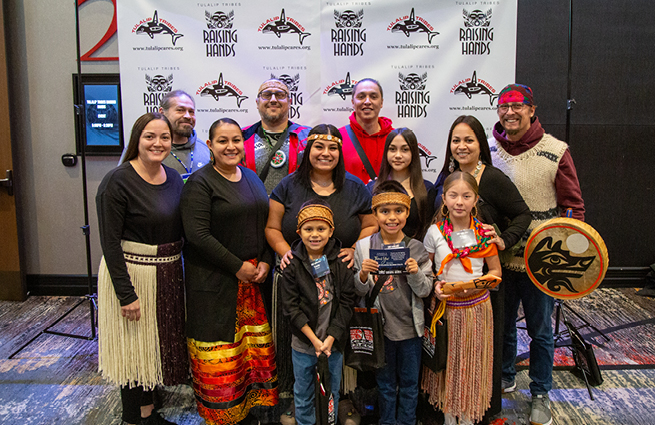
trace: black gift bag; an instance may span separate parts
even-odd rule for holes
[[[336,425],[336,408],[331,388],[329,365],[328,358],[325,353],[321,353],[318,359],[316,370],[315,396],[316,404],[316,425]]]
[[[432,326],[433,321],[434,315],[440,316],[437,308],[439,301],[432,295],[424,300],[428,306],[424,310],[425,317],[424,333],[422,340],[422,364],[434,372],[440,372],[446,368],[448,348],[448,333],[446,316],[444,313],[439,320]],[[430,329],[434,327],[434,334]]]
[[[380,312],[375,308],[372,307],[385,280],[380,278],[373,289],[370,295],[366,296],[366,308],[355,307],[349,326],[349,341],[345,349],[345,364],[348,366],[360,371],[372,371],[384,367],[385,363],[384,338],[382,317]]]

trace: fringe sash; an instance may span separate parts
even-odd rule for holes
[[[159,246],[127,241],[121,241],[129,275],[140,302],[141,316],[140,321],[130,321],[121,316],[121,306],[116,294],[103,255],[98,274],[98,318],[99,340],[99,370],[104,378],[117,385],[133,387],[141,385],[148,391],[163,382],[162,366],[157,318],[157,265],[181,261],[181,252],[165,257],[157,257]]]
[[[448,337],[448,357],[446,369],[437,374],[424,367],[421,388],[429,394],[428,402],[448,414],[475,422],[481,420],[490,403],[492,391],[493,353],[493,317],[488,289],[479,294],[464,298],[456,298],[447,301]]]

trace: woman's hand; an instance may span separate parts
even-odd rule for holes
[[[354,264],[354,255],[355,249],[351,247],[347,247],[341,249],[338,255],[339,258],[342,258],[342,262],[348,262],[347,268],[352,268]]]
[[[270,265],[264,262],[259,262],[256,268],[257,273],[256,274],[253,280],[253,283],[260,283],[264,282],[270,270]]]
[[[497,244],[497,249],[503,251],[506,247],[504,241],[497,233],[495,228],[491,225],[487,224],[482,224],[482,228],[484,229],[484,236],[490,237],[492,239],[488,242]]]
[[[292,251],[290,248],[281,258],[280,263],[280,269],[283,270],[290,264],[290,260],[293,258]]]
[[[236,276],[239,280],[245,282],[249,282],[253,281],[257,273],[257,269],[252,263],[248,262],[244,262],[238,272],[237,270]]]
[[[137,321],[141,318],[140,306],[140,302],[137,298],[137,300],[125,306],[121,306],[121,315],[131,321]]]
[[[438,280],[439,281],[435,281],[434,285],[434,289],[433,291],[435,296],[440,300],[446,300],[452,296],[453,295],[447,295],[443,293],[442,289],[443,285],[447,282]]]

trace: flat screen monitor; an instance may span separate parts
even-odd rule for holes
[[[78,75],[73,73],[73,84],[75,103],[84,109],[84,120],[76,107],[77,139],[77,153],[81,154],[83,146],[85,153],[92,155],[121,155],[124,146],[122,126],[122,113],[120,93],[120,80],[118,74],[81,74],[81,96],[79,92]]]

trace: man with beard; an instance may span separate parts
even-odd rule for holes
[[[505,299],[504,345],[503,350],[502,389],[505,394],[516,390],[515,377],[516,373],[517,337],[516,322],[519,305],[522,301],[528,334],[531,338],[529,375],[532,400],[530,423],[536,425],[548,425],[553,422],[548,393],[552,386],[552,373],[554,357],[554,344],[551,317],[554,306],[554,299],[537,288],[531,281],[526,272],[524,252],[526,242],[531,231],[539,225],[553,218],[566,215],[567,209],[571,209],[573,218],[584,220],[585,209],[576,170],[567,144],[546,133],[535,114],[532,89],[524,85],[510,84],[500,92],[497,110],[499,121],[493,128],[493,137],[489,139],[493,165],[505,173],[514,183],[530,209],[532,220],[525,235],[517,245],[500,252]]]
[[[159,112],[166,116],[173,129],[173,137],[170,155],[164,159],[163,164],[174,169],[180,173],[185,182],[189,175],[211,161],[209,147],[203,142],[198,140],[194,128],[196,123],[195,108],[195,102],[189,94],[181,90],[175,90],[167,94],[161,99]],[[123,158],[121,156],[120,164]]]
[[[389,118],[378,116],[383,105],[383,91],[378,81],[370,78],[361,79],[353,88],[352,101],[354,112],[349,118],[350,124],[339,129],[343,142],[343,152],[346,171],[358,177],[365,183],[376,178],[381,165],[385,142],[388,135],[393,129],[392,122]]]
[[[244,133],[244,150],[245,154],[244,163],[250,169],[256,172],[265,185],[268,195],[284,177],[296,170],[300,160],[310,128],[288,121],[290,96],[289,87],[283,82],[276,79],[269,79],[260,85],[256,100],[257,109],[262,120],[243,129]]]

